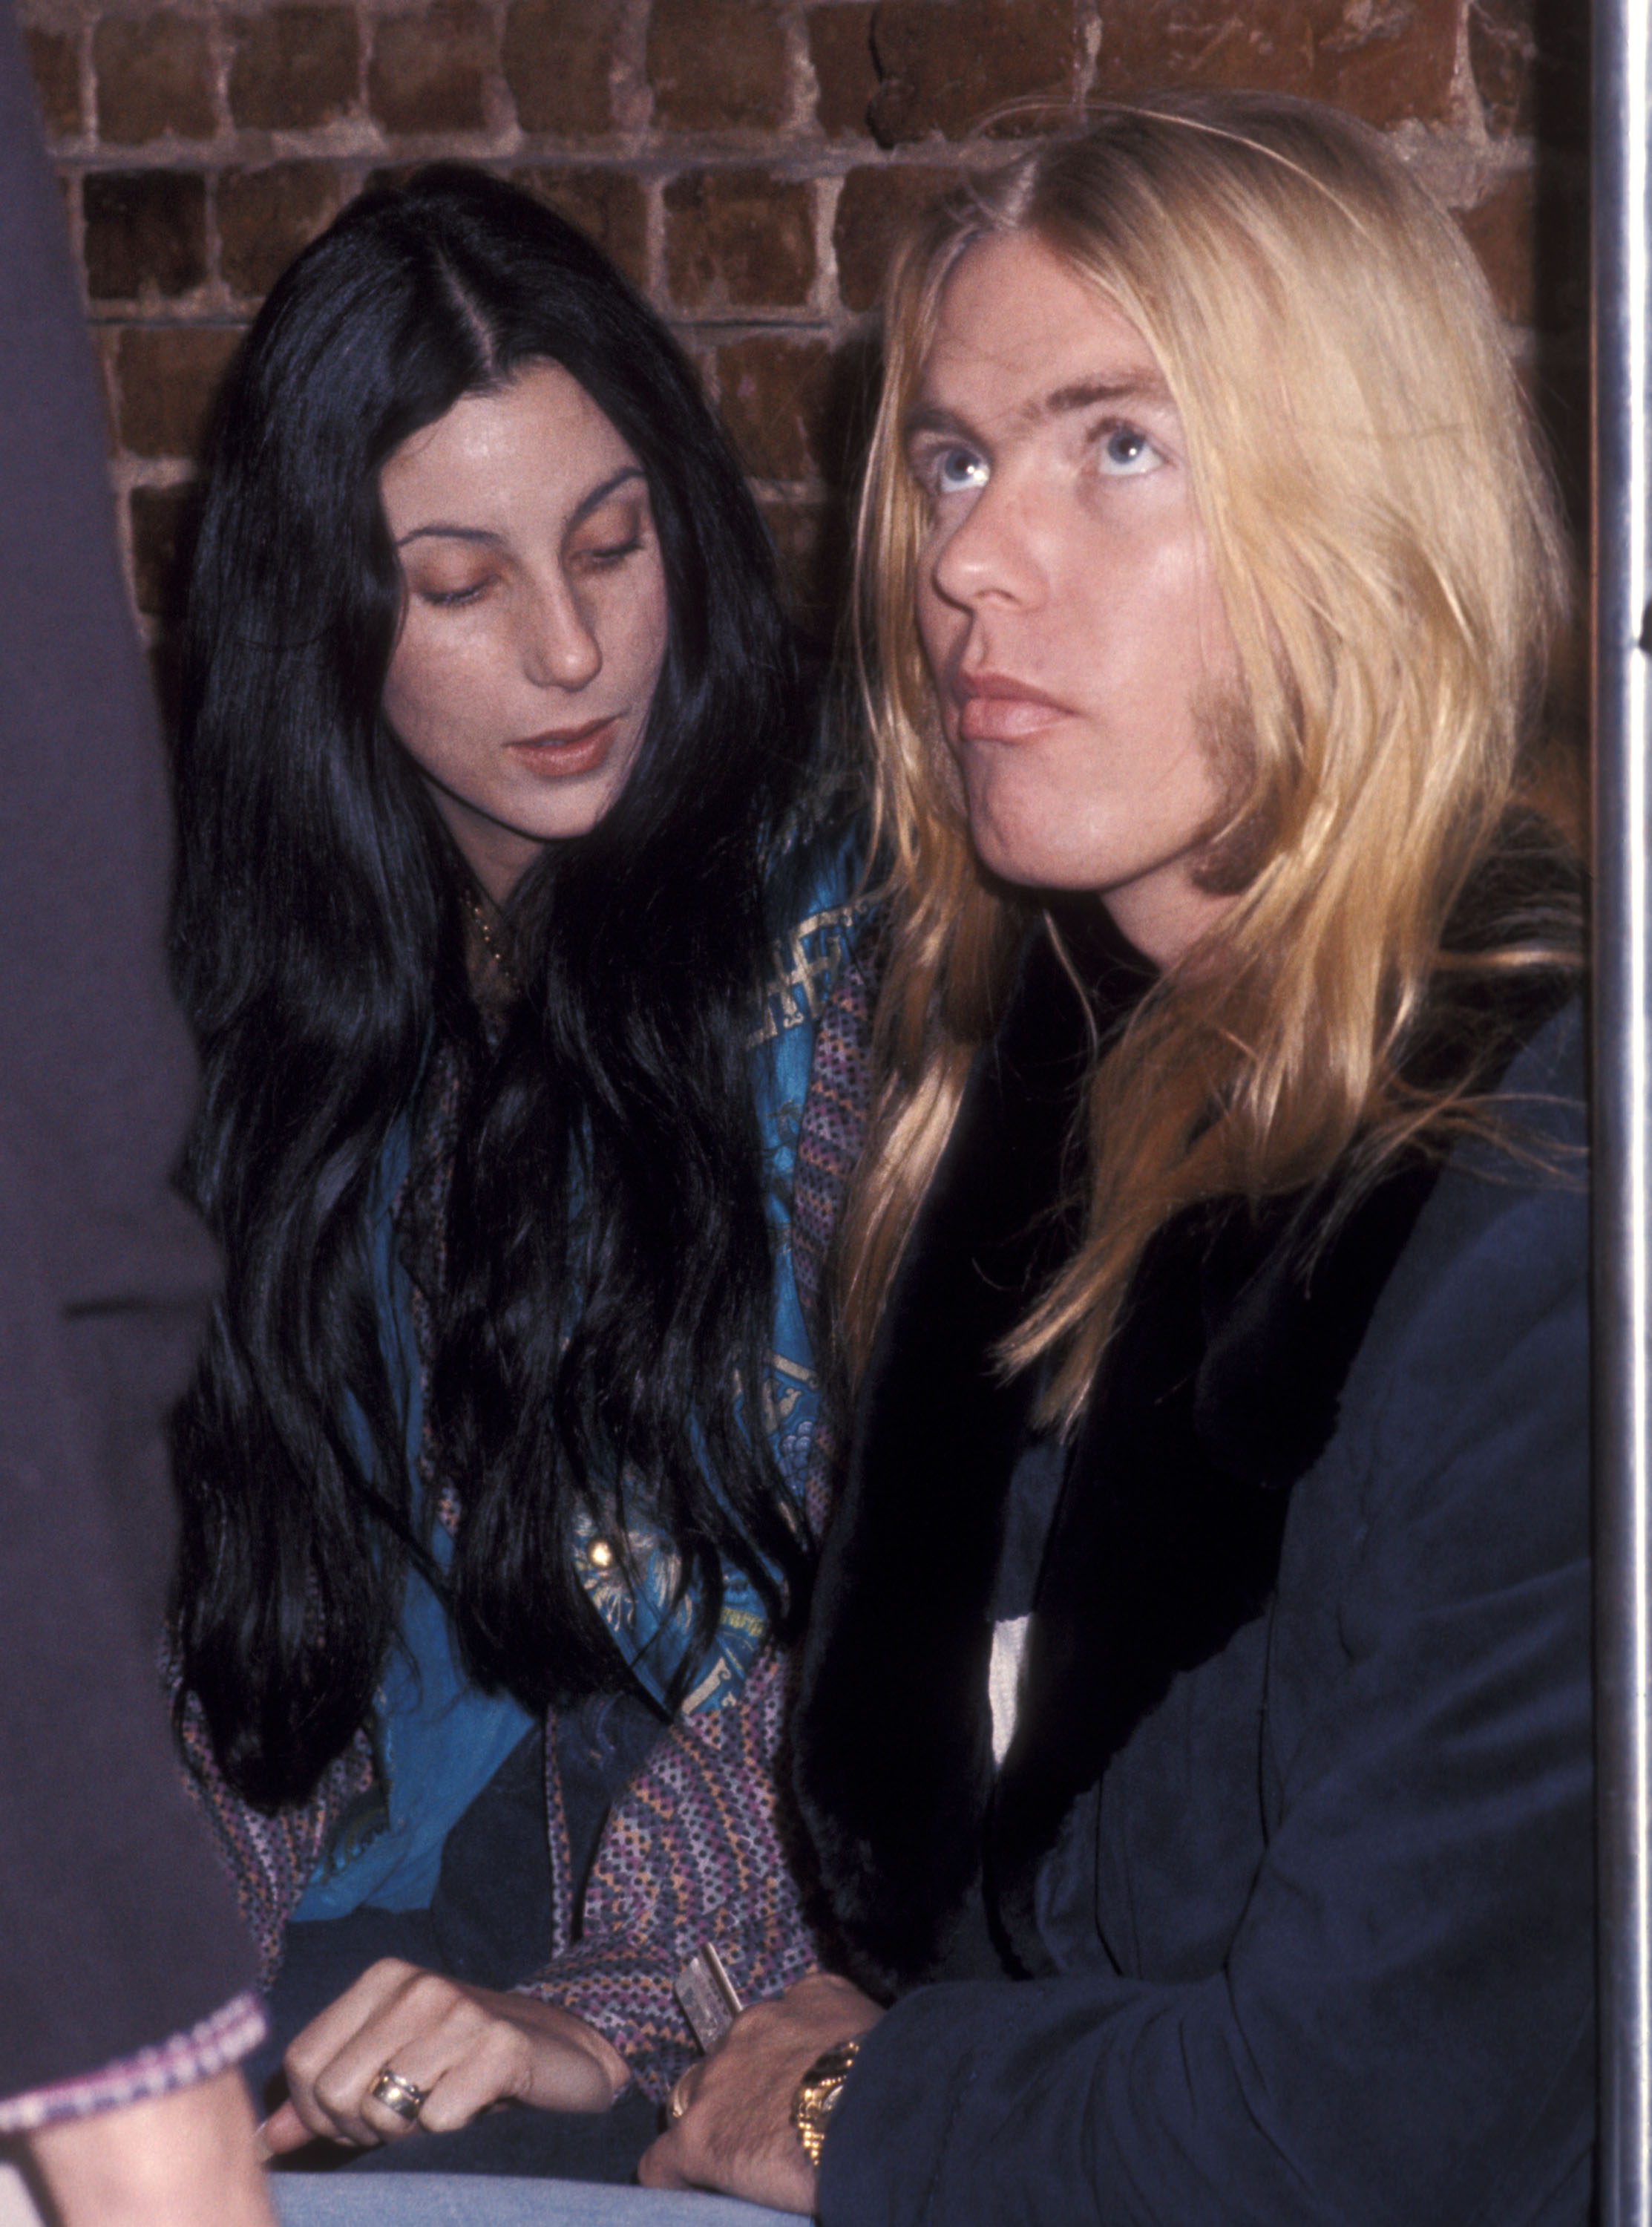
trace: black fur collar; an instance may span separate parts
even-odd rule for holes
[[[1098,1777],[1178,1674],[1209,1659],[1265,1607],[1274,1584],[1289,1490],[1330,1442],[1348,1369],[1438,1171],[1420,1155],[1394,1166],[1316,1252],[1327,1190],[1250,1208],[1220,1201],[1177,1218],[1149,1247],[1107,1370],[1075,1444],[1040,1581],[1020,1729],[994,1787],[985,1693],[992,1610],[1011,1471],[1027,1428],[1030,1380],[1001,1381],[988,1358],[1072,1241],[1051,1212],[1088,1056],[1084,1012],[1042,928],[1031,936],[1005,1024],[981,1056],[891,1293],[860,1404],[845,1484],[814,1596],[794,1730],[795,1785],[832,1913],[856,1976],[884,1997],[941,1974],[977,1907],[985,1856],[989,1920],[1005,1969],[1046,1969],[1031,1911],[1035,1872],[1073,1800]],[[1431,1069],[1449,1043],[1496,1043],[1496,1071],[1567,994],[1566,977],[1518,985],[1497,1029],[1482,1011],[1443,1016],[1423,1047]],[[1117,961],[1103,970],[1097,1003],[1103,1027],[1129,1011],[1144,978]]]

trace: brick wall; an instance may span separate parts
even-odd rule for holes
[[[1486,264],[1561,453],[1569,495],[1579,516],[1586,303],[1586,22],[1579,0],[18,0],[110,398],[113,482],[135,600],[151,640],[163,637],[202,428],[224,364],[272,277],[350,195],[379,173],[442,154],[475,159],[532,185],[589,230],[646,290],[686,340],[757,481],[804,613],[824,633],[840,593],[845,489],[870,354],[869,316],[892,227],[961,156],[979,115],[1014,96],[1043,96],[1069,113],[1087,97],[1186,83],[1263,85],[1339,100],[1387,130],[1451,204]]]

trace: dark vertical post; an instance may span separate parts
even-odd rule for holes
[[[1652,610],[1649,606],[1649,452],[1652,405],[1649,389],[1649,0],[1594,0],[1594,221],[1595,1081],[1596,1622],[1599,1921],[1601,2227],[1652,2227],[1652,1731],[1649,1727],[1649,1507],[1652,1480],[1652,918],[1649,915],[1649,720]]]

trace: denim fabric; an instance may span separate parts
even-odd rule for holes
[[[696,2192],[672,2192],[539,2179],[476,2179],[467,2176],[427,2175],[380,2179],[370,2184],[329,2176],[286,2176],[271,2184],[281,2227],[796,2227],[796,2215]]]

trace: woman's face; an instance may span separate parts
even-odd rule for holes
[[[380,500],[405,580],[402,620],[384,690],[384,711],[483,890],[501,904],[544,844],[590,832],[622,790],[640,749],[667,639],[667,589],[646,482],[638,457],[577,381],[558,365],[540,364],[493,392],[468,396],[393,452],[380,472]]]
[[[906,440],[909,467],[928,499],[929,522],[918,566],[918,616],[947,739],[961,772],[975,847],[993,871],[1024,884],[1097,890],[1123,932],[1150,958],[1168,964],[1202,934],[1228,902],[1201,887],[1198,870],[1225,803],[1224,734],[1234,727],[1238,665],[1205,534],[1193,498],[1183,428],[1156,360],[1132,324],[1029,236],[973,245],[950,275]]]

